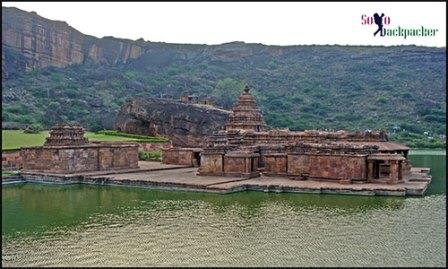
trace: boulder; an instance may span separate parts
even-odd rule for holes
[[[171,99],[153,98],[143,100],[139,99],[134,99],[123,104],[117,116],[115,124],[115,129],[124,132],[134,134],[156,136],[164,136],[171,139],[173,146],[194,147],[199,147],[204,145],[206,137],[210,135],[215,131],[223,129],[231,112],[208,105],[182,103],[176,100]]]

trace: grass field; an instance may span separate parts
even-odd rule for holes
[[[43,131],[37,134],[29,134],[25,133],[21,130],[2,130],[2,150],[11,150],[18,149],[21,147],[38,146],[42,146],[45,141],[45,138],[49,136],[49,131]],[[140,139],[121,136],[117,135],[113,135],[101,134],[90,132],[86,132],[86,137],[91,141],[118,141],[123,142],[127,141],[136,142],[142,141]]]
[[[18,174],[15,172],[2,171],[2,176],[0,177],[5,178],[15,176]]]

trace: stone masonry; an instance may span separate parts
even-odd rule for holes
[[[138,169],[138,145],[127,143],[89,143],[83,135],[84,131],[80,126],[61,125],[57,125],[52,130],[49,137],[43,147],[34,147],[22,148],[20,153],[23,163],[23,171],[35,171],[53,173],[61,173],[65,174],[83,172],[102,171],[128,169]]]
[[[386,134],[382,132],[356,132],[350,133],[345,131],[331,132],[324,132],[313,130],[301,132],[293,132],[286,130],[268,130],[261,113],[257,107],[254,97],[250,94],[250,90],[247,86],[239,98],[235,107],[229,118],[224,130],[215,131],[206,141],[206,145],[202,150],[198,175],[209,176],[236,176],[248,178],[256,177],[262,174],[268,176],[280,176],[302,180],[311,179],[329,181],[336,181],[342,184],[349,184],[354,181],[395,184],[403,181],[405,176],[410,173],[411,166],[407,158],[409,147],[390,142]],[[179,148],[170,152],[180,152]],[[168,159],[165,163],[171,163]],[[171,160],[176,159],[171,156]]]

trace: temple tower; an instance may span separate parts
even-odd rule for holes
[[[257,107],[255,99],[252,95],[248,86],[246,86],[243,93],[238,97],[237,103],[232,112],[229,116],[228,122],[226,125],[226,130],[252,130],[256,132],[267,131],[267,126],[260,111]]]
[[[83,136],[85,131],[81,126],[75,125],[61,124],[57,124],[50,132],[50,137],[46,138],[46,143],[45,141],[44,146],[53,146],[84,145],[88,143],[88,139]]]

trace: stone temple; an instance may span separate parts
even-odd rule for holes
[[[261,112],[257,107],[256,101],[247,86],[241,95],[228,119],[225,129],[217,131],[207,138],[205,148],[172,148],[163,150],[162,162],[166,164],[186,164],[199,167],[197,175],[202,176],[229,176],[247,178],[253,178],[261,175],[286,177],[292,179],[303,180],[307,179],[329,181],[336,181],[342,184],[369,182],[392,184],[401,183],[411,171],[411,165],[408,159],[409,147],[388,141],[387,135],[382,132],[350,132],[342,131],[334,132],[310,131],[296,132],[285,130],[268,130]]]
[[[89,142],[84,136],[85,131],[81,126],[64,124],[58,124],[50,132],[50,137],[46,138],[46,141],[42,147],[32,147],[22,148],[20,154],[22,158],[23,166],[22,171],[27,172],[32,171],[59,174],[70,174],[84,172],[104,171],[134,169],[138,168],[138,144],[122,143]]]

